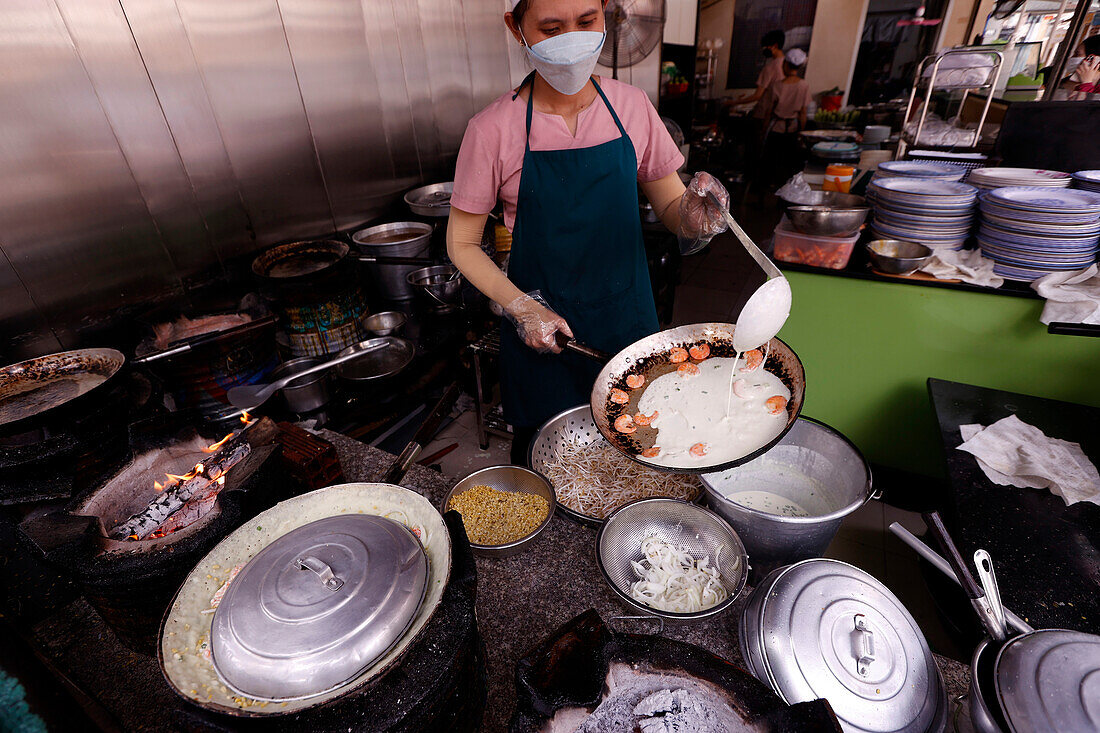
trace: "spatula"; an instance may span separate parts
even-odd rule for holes
[[[357,359],[366,354],[385,348],[389,343],[382,343],[343,355],[286,376],[269,384],[263,384],[243,385],[231,388],[227,394],[229,401],[233,406],[246,410],[250,410],[260,406],[277,391],[294,381],[308,375],[324,371],[342,363]]]

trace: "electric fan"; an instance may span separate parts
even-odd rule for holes
[[[612,77],[617,80],[619,68],[632,66],[648,56],[653,50],[662,37],[666,14],[665,0],[610,0],[605,8],[605,19],[607,39],[600,55],[599,63],[612,69]]]

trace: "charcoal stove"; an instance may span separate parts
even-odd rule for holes
[[[65,511],[26,520],[20,528],[43,553],[47,561],[72,578],[88,600],[124,645],[140,653],[154,655],[160,618],[185,575],[208,550],[249,517],[290,495],[294,488],[280,468],[276,426],[268,419],[254,421],[223,442],[190,426],[195,413],[175,413],[140,423],[131,428],[132,460],[101,483],[70,503]],[[164,508],[169,496],[182,507],[173,513]],[[146,517],[145,522],[127,524],[133,516]],[[232,447],[232,462],[222,459]]]
[[[82,410],[57,419],[49,415],[13,430],[0,430],[0,506],[13,506],[68,499],[101,481],[107,474],[116,470],[130,457],[127,429],[131,422],[150,413],[161,396],[153,382],[138,373],[124,372],[118,375],[109,389],[98,395]]]

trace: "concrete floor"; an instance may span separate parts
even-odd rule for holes
[[[924,524],[919,514],[899,509],[878,501],[872,501],[845,519],[825,556],[858,566],[884,582],[909,609],[935,650],[948,656],[960,656],[939,619],[915,554],[888,531],[888,526],[896,521],[917,534],[924,533]],[[673,325],[704,321],[730,321],[732,307],[729,302],[732,266],[731,248],[740,246],[731,236],[717,237],[708,250],[685,260],[682,283],[678,289],[674,310]],[[458,478],[482,467],[509,463],[510,440],[490,435],[488,450],[482,450],[478,445],[474,410],[466,410],[438,434],[435,440],[421,454],[425,456],[457,443],[458,447],[438,462],[444,474]],[[770,216],[766,208],[744,217],[749,233],[758,241],[765,239],[769,218],[773,227],[778,215]]]

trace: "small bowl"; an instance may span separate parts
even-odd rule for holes
[[[407,317],[404,313],[397,311],[384,311],[369,316],[364,323],[367,330],[374,336],[386,336],[399,334],[404,328],[407,321]]]
[[[445,513],[452,497],[456,496],[477,485],[484,485],[497,490],[533,494],[545,498],[549,505],[547,516],[531,533],[513,542],[500,545],[485,545],[470,543],[474,554],[486,557],[504,557],[516,554],[527,548],[530,544],[549,524],[555,513],[556,501],[552,486],[542,475],[525,468],[509,465],[499,465],[477,470],[458,481],[445,495],[440,509]]]
[[[932,249],[922,244],[907,241],[886,239],[870,241],[866,246],[869,256],[875,269],[888,274],[906,275],[914,272],[922,266],[933,253]]]
[[[870,211],[868,206],[855,206],[842,208],[828,205],[790,205],[785,212],[795,229],[802,233],[817,236],[847,236],[857,232],[864,223]]]
[[[711,618],[722,613],[732,606],[744,589],[748,575],[748,558],[741,540],[730,526],[714,512],[694,504],[675,499],[654,498],[640,500],[623,506],[610,515],[600,529],[596,541],[597,562],[607,582],[624,603],[637,611],[670,621],[691,622]],[[706,556],[719,568],[721,581],[727,593],[726,600],[702,611],[687,613],[664,611],[649,606],[631,597],[630,587],[637,579],[630,561],[642,560],[641,542],[649,536],[656,536],[666,541],[686,547],[696,559]],[[736,568],[730,568],[729,558],[739,558]]]

